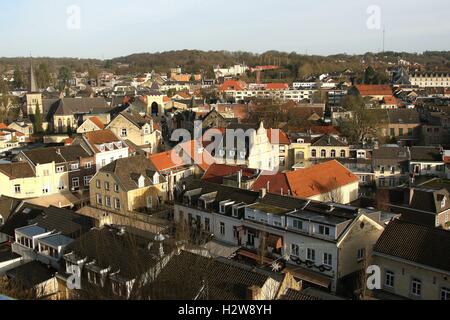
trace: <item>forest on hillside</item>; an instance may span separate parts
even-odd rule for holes
[[[312,75],[327,73],[338,72],[349,69],[357,73],[363,72],[369,65],[380,73],[390,66],[397,64],[400,59],[420,65],[422,70],[433,71],[450,71],[450,51],[434,52],[425,52],[421,54],[392,52],[376,53],[367,53],[363,55],[355,55],[339,54],[327,56],[305,55],[293,52],[289,53],[276,51],[270,51],[260,54],[245,52],[180,50],[176,51],[134,54],[107,60],[68,58],[53,58],[45,57],[33,58],[33,66],[40,72],[57,75],[64,66],[64,72],[71,71],[81,72],[89,71],[93,77],[101,70],[107,70],[119,74],[131,74],[135,75],[153,70],[160,73],[167,73],[173,67],[181,66],[186,73],[202,72],[206,78],[213,78],[213,67],[217,65],[225,67],[240,63],[244,63],[249,66],[266,65],[278,65],[279,69],[264,73],[264,77],[268,80],[300,80]],[[25,57],[16,58],[0,58],[0,73],[15,69],[28,70],[31,58]],[[417,65],[413,68],[418,69]]]

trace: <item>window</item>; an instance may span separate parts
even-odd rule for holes
[[[408,130],[408,136],[411,136],[409,137],[413,136],[413,130],[414,129],[410,128]]]
[[[109,182],[105,182],[104,185],[105,190],[108,191],[110,190],[110,186]]]
[[[205,231],[210,232],[210,220],[209,218],[205,218]]]
[[[332,255],[328,253],[324,253],[323,258],[323,264],[327,266],[332,266]]]
[[[115,192],[119,192],[119,185],[118,184],[114,184],[114,190]]]
[[[336,150],[331,150],[331,158],[336,158]]]
[[[296,229],[302,230],[303,228],[303,222],[299,220],[293,220],[293,227]]]
[[[315,250],[313,249],[309,249],[308,247],[307,252],[307,260],[313,262],[315,262]]]
[[[383,174],[385,173],[385,168],[386,167],[382,166],[380,168],[380,173]]]
[[[399,136],[403,136],[404,134],[404,129],[403,128],[399,128]]]
[[[366,254],[365,248],[361,249],[358,249],[357,254],[357,261],[360,262],[364,260],[365,260]]]
[[[422,284],[421,280],[417,279],[413,279],[412,282],[411,291],[412,295],[419,297],[421,296],[422,290]]]
[[[105,203],[106,207],[111,207],[111,200],[110,196],[105,196]]]
[[[449,300],[450,300],[450,289],[448,288],[443,287],[442,289],[441,287],[440,296],[440,300],[444,301]]]
[[[98,286],[101,285],[101,278],[99,274],[95,272],[91,271],[88,271],[88,280],[91,284],[98,285]]]
[[[71,164],[71,170],[73,171],[74,170],[78,170],[79,168],[79,163],[75,163]]]
[[[14,186],[15,192],[16,194],[20,194],[21,192],[21,185],[16,185]]]
[[[97,204],[102,205],[103,201],[102,200],[102,196],[99,194],[96,195],[97,200]]]
[[[393,288],[394,286],[395,276],[394,272],[390,271],[386,271],[385,285],[388,287]]]
[[[220,233],[221,235],[225,235],[225,225],[222,221],[220,224]]]
[[[63,173],[64,171],[64,166],[59,166],[57,167],[56,168],[56,172],[59,173]]]
[[[86,164],[85,162],[85,169],[90,169],[92,167],[92,163],[91,162],[87,162]]]
[[[80,186],[80,181],[79,177],[74,177],[76,178],[72,178],[72,188],[79,188]]]
[[[89,186],[90,181],[92,178],[92,176],[85,176],[84,179],[84,185],[85,187]]]
[[[321,158],[326,158],[326,150],[321,150]]]
[[[330,228],[325,226],[319,226],[319,234],[324,235],[325,235],[329,236],[330,234]]]
[[[100,180],[96,180],[96,186],[99,190],[101,187],[101,181]]]
[[[340,157],[342,158],[346,158],[346,151],[344,150],[343,149],[340,153]]]
[[[101,165],[104,166],[106,165],[106,160],[104,159],[102,159]]]
[[[291,255],[297,257],[301,256],[300,255],[300,249],[299,245],[295,244],[292,244],[291,247]]]
[[[315,158],[317,157],[317,151],[316,150],[312,150],[311,155],[314,159]]]
[[[115,209],[121,209],[121,204],[119,199],[118,198],[114,198],[114,205]]]
[[[395,137],[395,129],[394,128],[390,128],[390,135],[391,137]]]
[[[121,131],[121,137],[127,137],[127,129],[125,128],[124,127]]]
[[[395,166],[392,166],[391,169],[391,174],[395,174],[396,173],[396,169]]]

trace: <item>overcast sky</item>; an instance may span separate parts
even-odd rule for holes
[[[0,0],[0,56],[46,56],[59,57],[64,56],[88,58],[110,58],[135,53],[187,49],[245,51],[261,52],[271,50],[327,55],[338,53],[350,53],[378,52],[382,50],[382,25],[386,28],[386,50],[415,52],[430,50],[450,50],[450,0],[371,0],[147,0]],[[374,4],[381,10],[379,23],[376,11],[366,12]],[[74,5],[79,8],[80,16],[78,25],[77,9],[68,11]]]

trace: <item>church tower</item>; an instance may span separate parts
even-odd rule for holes
[[[34,93],[38,92],[38,86],[37,88],[36,78],[33,66],[33,63],[31,59],[30,60],[30,68],[29,81],[29,85],[28,89],[29,93]]]

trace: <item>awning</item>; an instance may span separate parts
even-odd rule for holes
[[[237,254],[251,259],[256,261],[259,262],[261,261],[261,256],[257,254],[245,250],[241,250],[237,252]],[[266,257],[263,257],[263,262],[266,264],[270,265],[272,264],[274,260]]]
[[[329,289],[332,281],[332,279],[326,276],[301,268],[288,266],[284,271],[288,272],[294,276],[294,277],[306,282],[325,288]]]

